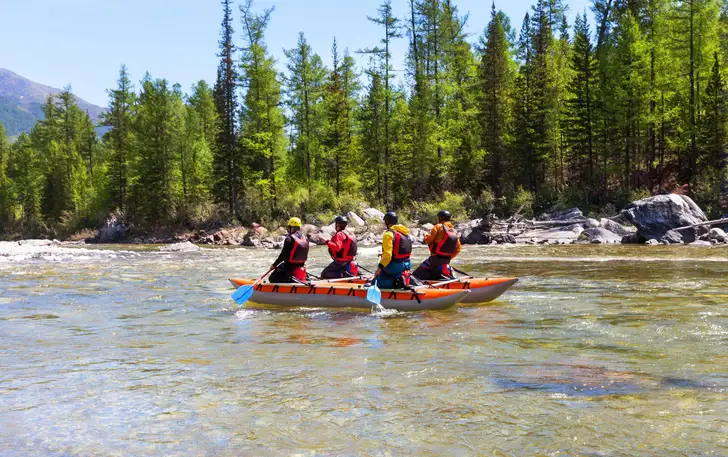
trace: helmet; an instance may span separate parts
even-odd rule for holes
[[[339,225],[346,225],[348,224],[348,220],[346,216],[337,216],[335,219],[335,224]]]
[[[439,221],[450,221],[452,217],[452,213],[446,210],[442,210],[437,213],[437,217]]]
[[[393,225],[398,223],[398,217],[396,213],[394,212],[387,212],[384,216],[384,221],[386,224]]]
[[[288,223],[288,227],[301,227],[302,225],[301,219],[297,217],[293,217],[289,219]]]

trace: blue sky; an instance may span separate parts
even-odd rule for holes
[[[120,65],[126,64],[135,82],[148,71],[155,77],[162,77],[181,84],[185,91],[200,78],[214,83],[218,59],[216,55],[220,30],[221,10],[219,0],[0,0],[0,66],[40,83],[60,87],[71,84],[74,92],[83,99],[102,106],[107,104],[106,90],[114,86]],[[341,50],[348,47],[351,52],[378,44],[381,33],[377,26],[366,19],[366,15],[375,15],[379,0],[256,0],[256,10],[276,6],[266,37],[269,49],[279,61],[279,69],[284,70],[282,49],[295,47],[298,31],[303,31],[314,49],[329,65],[331,42],[336,35]],[[491,0],[453,0],[462,13],[469,13],[468,28],[471,42],[477,41],[489,19]],[[510,17],[512,26],[518,31],[524,15],[532,6],[530,0],[499,0],[495,5]],[[395,68],[402,68],[408,40],[398,40],[393,52]],[[572,0],[568,2],[570,20],[590,6],[587,0]],[[408,13],[409,0],[392,0],[396,16],[403,17]],[[241,29],[238,6],[243,0],[237,0],[234,10],[236,16],[235,27],[239,42]],[[355,56],[360,66],[366,62],[362,56]]]

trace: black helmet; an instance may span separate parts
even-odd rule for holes
[[[446,210],[442,210],[437,213],[437,217],[439,221],[450,221],[452,217],[452,213]]]
[[[398,217],[396,213],[394,212],[389,212],[384,215],[384,222],[389,225],[394,225],[398,223]]]
[[[335,219],[334,223],[337,225],[346,225],[348,224],[348,220],[346,216],[337,216]]]

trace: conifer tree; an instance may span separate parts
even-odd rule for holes
[[[237,91],[238,77],[235,56],[236,47],[233,41],[234,34],[232,10],[232,0],[222,0],[223,14],[221,37],[219,44],[220,51],[218,55],[220,59],[213,96],[217,114],[217,140],[213,148],[214,158],[213,163],[214,195],[217,202],[225,205],[230,216],[234,219],[240,218],[240,202],[243,197],[243,161],[238,143],[238,127],[237,123],[238,109]]]
[[[109,156],[107,181],[108,185],[107,193],[110,200],[111,210],[124,211],[127,202],[130,177],[130,165],[134,160],[134,141],[132,127],[136,97],[125,65],[122,65],[117,83],[117,89],[109,91],[109,109],[104,113],[102,124],[111,127],[104,137]]]
[[[0,234],[4,233],[8,228],[11,222],[11,218],[13,207],[13,194],[10,180],[7,176],[7,167],[10,154],[10,147],[3,124],[0,124]]]

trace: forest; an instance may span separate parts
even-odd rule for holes
[[[131,81],[126,66],[122,66],[101,122],[108,131],[99,139],[92,119],[76,105],[70,90],[49,98],[43,108],[46,118],[11,144],[0,124],[0,236],[64,236],[102,223],[111,214],[118,214],[139,232],[199,227],[213,223],[275,223],[295,214],[313,223],[328,224],[333,215],[357,208],[361,202],[400,212],[412,221],[428,219],[441,205],[450,208],[458,218],[510,214],[518,208],[526,215],[574,205],[591,214],[614,214],[627,202],[689,184],[689,193],[711,216],[728,212],[723,206],[728,193],[726,77],[725,61],[728,56],[728,2],[717,0],[592,0],[593,20],[582,13],[570,24],[562,0],[537,0],[517,27],[495,5],[480,37],[465,34],[467,17],[453,0],[409,0],[407,17],[395,17],[389,0],[372,10],[370,18],[380,30],[369,48],[350,50],[343,45],[347,37],[334,38],[330,49],[312,49],[303,33],[285,52],[285,70],[281,73],[266,43],[266,30],[275,10],[255,8],[252,0],[222,0],[217,78],[213,85],[200,80],[186,94],[178,84],[148,74],[138,83]],[[408,40],[406,62],[393,62],[390,47],[395,40]],[[324,66],[320,54],[330,53],[332,66]]]

